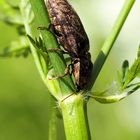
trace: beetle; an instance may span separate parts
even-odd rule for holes
[[[75,82],[78,90],[80,90],[84,89],[87,85],[88,84],[92,69],[93,65],[90,58],[89,47],[89,41],[88,37],[86,33],[79,17],[75,11],[71,6],[66,0],[45,0],[45,2],[48,12],[51,21],[51,25],[54,32],[59,43],[69,55],[71,59],[72,71],[72,72],[74,76]]]

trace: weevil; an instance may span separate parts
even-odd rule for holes
[[[54,32],[59,43],[69,55],[71,59],[72,68],[72,72],[74,76],[75,81],[77,88],[77,90],[81,90],[85,88],[89,82],[90,77],[93,65],[90,58],[89,47],[89,41],[88,37],[86,33],[79,17],[76,12],[68,2],[69,1],[63,0],[45,0],[45,2],[48,12],[51,22],[52,28]]]

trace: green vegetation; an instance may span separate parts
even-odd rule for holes
[[[63,127],[62,122],[58,119],[63,117],[65,133],[68,140],[74,139],[85,140],[91,139],[90,134],[94,136],[97,130],[94,133],[89,127],[88,122],[90,122],[87,117],[87,102],[90,97],[101,103],[113,103],[121,100],[138,90],[140,86],[140,83],[136,81],[139,77],[140,49],[138,49],[138,53],[134,63],[129,66],[128,60],[125,60],[122,65],[122,69],[117,72],[117,80],[114,80],[110,86],[105,90],[99,90],[98,94],[91,90],[108,55],[115,42],[124,23],[135,1],[133,0],[126,0],[118,18],[115,23],[111,32],[108,36],[94,64],[93,76],[91,79],[91,85],[88,90],[77,93],[75,92],[75,88],[73,80],[69,75],[55,80],[49,80],[49,78],[64,73],[66,62],[61,52],[47,52],[47,48],[58,48],[59,46],[53,34],[46,30],[36,30],[40,25],[44,25],[48,26],[50,22],[43,0],[34,1],[22,0],[20,2],[14,3],[1,1],[4,13],[0,15],[0,19],[6,24],[2,24],[5,28],[9,28],[15,35],[15,39],[12,35],[10,40],[14,40],[12,42],[6,40],[11,37],[7,30],[6,34],[4,37],[7,46],[1,54],[1,62],[4,63],[3,60],[7,60],[6,65],[10,64],[5,71],[3,66],[1,73],[7,72],[8,76],[2,75],[1,78],[5,81],[1,85],[6,85],[5,87],[1,86],[1,93],[10,87],[13,91],[11,89],[11,93],[7,98],[3,92],[0,96],[1,105],[4,105],[9,114],[14,114],[14,116],[5,115],[2,119],[6,116],[8,121],[2,121],[3,123],[0,128],[6,133],[2,135],[1,134],[0,139],[4,139],[8,140],[15,139],[48,139],[52,140],[64,138]],[[32,62],[31,53],[34,60],[38,71],[45,85],[44,87],[34,69],[35,69]],[[19,59],[7,59],[7,57],[14,57],[12,56],[19,57]],[[134,136],[130,136],[124,131],[126,134],[126,138],[132,139],[130,138]],[[6,114],[6,110],[2,107],[3,111],[0,114]],[[14,84],[15,87],[11,87],[14,80],[18,85]],[[14,76],[10,75],[11,70],[15,74]],[[12,134],[6,135],[10,130]],[[23,60],[22,56],[28,58]],[[19,79],[20,73],[22,76],[20,80]],[[103,134],[100,130],[98,133]],[[16,88],[17,93],[14,93]],[[26,82],[23,85],[22,82]],[[116,126],[110,126],[113,128]],[[23,132],[20,135],[19,132]],[[5,125],[6,129],[3,128]],[[108,112],[108,116],[110,116]]]

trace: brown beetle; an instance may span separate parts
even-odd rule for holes
[[[71,58],[72,64],[72,72],[74,76],[78,91],[79,90],[84,89],[86,86],[88,84],[93,65],[90,59],[89,48],[89,41],[86,33],[79,17],[75,11],[71,6],[66,0],[45,0],[45,1],[48,11],[51,21],[51,25],[53,26],[53,30],[55,34],[60,45],[67,51]]]

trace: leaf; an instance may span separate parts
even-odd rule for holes
[[[1,11],[0,16],[0,20],[7,24],[11,26],[15,26],[19,35],[22,36],[20,35],[25,35],[25,29],[21,15],[18,13],[14,13],[10,12],[10,14],[6,12],[7,13],[2,13]]]
[[[140,44],[139,46],[137,54],[138,59],[140,56]]]
[[[3,5],[0,12],[0,20],[6,23],[10,24],[23,25],[23,21],[21,16],[19,7],[17,3],[7,0],[5,0],[5,3],[2,3]]]
[[[53,96],[57,99],[61,98],[59,96],[60,92],[61,94],[61,89],[60,88],[58,79],[54,80],[48,80],[54,77],[55,76],[54,71],[52,68],[51,70],[49,70],[48,74],[47,72],[46,83],[47,87],[50,87],[48,88],[50,92],[50,94],[51,92]]]
[[[129,91],[129,94],[131,94],[140,88],[140,84],[137,84],[134,88]]]
[[[87,94],[85,95],[95,99],[97,101],[104,104],[113,103],[117,102],[127,97],[133,93],[140,88],[140,83],[137,84],[136,83],[134,88],[129,88],[129,90],[124,89],[126,90],[122,90],[124,91],[119,90],[119,86],[118,88],[117,84],[112,86],[103,92],[100,93],[102,94],[96,95]],[[116,90],[114,90],[114,88],[116,88]],[[115,87],[113,86],[117,86],[116,87]],[[113,88],[113,91],[112,89]]]
[[[27,35],[27,36],[31,43],[35,48],[38,52],[39,53],[40,53],[45,59],[47,55],[48,56],[47,52],[44,46],[41,38],[39,36],[39,40],[35,39],[35,40],[29,35]]]
[[[23,35],[25,35],[25,31],[24,22],[23,18],[24,19],[21,15],[21,14],[18,4],[20,4],[14,1],[8,0],[4,3],[3,2],[3,7],[4,7],[2,11],[1,9],[0,16],[0,20],[7,24],[11,26],[15,26],[17,31],[20,36]],[[32,19],[29,20],[31,20],[30,23],[33,19],[33,17],[32,15]]]
[[[122,74],[120,71],[117,71],[117,80],[120,86],[123,87],[123,83]]]
[[[18,38],[20,39],[11,42],[11,44],[5,48],[4,49],[2,54],[0,54],[1,57],[10,57],[14,56],[19,57],[20,56],[27,57],[30,52],[29,45],[26,38],[23,36],[21,37]]]
[[[19,15],[9,16],[11,15],[2,14],[1,12],[0,16],[0,20],[8,24],[15,25],[23,25],[23,23],[22,19]]]
[[[122,69],[124,70],[122,70],[124,74],[123,75],[124,79],[123,77],[124,83],[123,88],[125,88],[129,87],[129,84],[137,77],[139,77],[140,73],[140,46],[139,46],[137,54],[137,57],[134,62],[130,68],[131,69],[127,69],[129,68],[128,61],[125,62],[124,60],[125,63],[123,63],[123,68]]]
[[[128,70],[125,81],[124,86],[125,87],[133,80],[135,79],[133,78],[136,78],[140,72],[140,58],[138,57],[134,62],[130,69]]]
[[[119,83],[123,90],[123,86],[125,82],[127,73],[129,69],[129,64],[128,60],[125,60],[122,65],[121,73],[119,70],[117,73],[117,79]]]
[[[124,82],[129,68],[129,64],[128,60],[125,60],[122,65],[122,81]]]
[[[108,89],[103,92],[99,93],[101,94],[87,95],[93,98],[97,101],[101,103],[112,103],[117,102],[125,98],[131,94],[133,93],[140,88],[140,82],[135,83],[131,83],[135,78],[139,76],[140,72],[140,45],[137,53],[137,57],[131,67],[129,69],[129,64],[128,60],[125,60],[122,65],[121,71],[118,71],[117,74],[117,81],[113,82],[112,83]]]
[[[14,25],[18,25],[22,26],[21,25],[23,26],[25,22],[27,25],[27,22],[30,23],[33,21],[34,17],[33,12],[32,13],[30,4],[24,5],[26,10],[26,12],[27,14],[23,16],[27,16],[25,17],[21,16],[21,13],[19,5],[20,0],[19,2],[15,2],[14,0],[13,1],[9,0],[5,0],[7,1],[5,2],[3,7],[4,7],[2,11],[1,9],[0,16],[0,20],[8,24]]]
[[[17,2],[14,0],[5,0],[5,1],[11,8],[15,10],[19,10],[19,5],[18,4],[19,2],[17,0]]]
[[[91,96],[91,97],[95,99],[97,101],[101,103],[107,104],[110,103],[114,103],[119,101],[123,99],[128,96],[127,93],[124,92],[123,94],[117,95],[103,96],[93,96],[95,95]]]
[[[24,24],[25,25],[26,24],[30,25],[33,21],[34,20],[34,16],[33,12],[31,8],[31,5],[29,1],[24,1],[22,0],[20,6],[22,16]]]
[[[42,40],[40,36],[37,40],[37,37],[35,40],[29,35],[27,35],[28,38],[31,43],[31,44],[36,50],[38,54],[39,61],[44,74],[45,74],[45,77],[48,73],[48,70],[52,69],[52,64],[51,66],[50,62],[46,49]],[[45,82],[46,85],[52,82],[49,81],[49,83],[47,79],[47,82]],[[52,80],[50,81],[54,81],[56,80]]]

